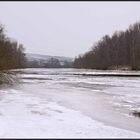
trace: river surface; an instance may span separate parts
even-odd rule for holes
[[[79,111],[83,114],[93,119],[104,123],[105,125],[114,126],[118,128],[134,131],[140,133],[140,118],[134,116],[131,114],[135,111],[140,111],[140,72],[138,71],[107,71],[96,70],[78,69],[50,69],[35,68],[31,69],[25,69],[11,70],[16,73],[19,80],[16,84],[12,86],[12,89],[19,91],[21,91],[25,94],[29,94],[33,96],[38,96],[43,99],[50,101],[55,102],[60,105],[73,110]],[[6,88],[11,88],[10,86]]]

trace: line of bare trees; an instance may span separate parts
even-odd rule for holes
[[[129,26],[129,28],[125,31],[123,31],[115,32],[112,36],[106,35],[99,40],[96,44],[94,44],[90,51],[86,52],[84,55],[80,55],[74,59],[74,67],[77,68],[82,68],[101,69],[106,69],[122,67],[128,67],[133,70],[139,70],[140,68],[140,23],[138,22],[137,22],[134,24]]]
[[[18,44],[18,42],[9,38],[5,33],[5,31],[4,26],[0,24],[0,70],[10,69],[19,68],[23,68],[25,65],[25,61],[26,61],[25,57],[24,48],[22,44]]]

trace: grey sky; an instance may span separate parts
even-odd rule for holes
[[[63,56],[67,56],[74,57],[89,50],[93,43],[97,42],[100,38],[106,34],[111,35],[114,31],[119,30],[124,30],[131,24],[137,21],[140,21],[140,2],[0,2],[0,20],[2,24],[4,24],[7,31],[8,36],[14,38],[24,45],[27,52],[52,55]]]

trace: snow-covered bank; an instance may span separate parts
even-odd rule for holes
[[[45,98],[39,98],[41,97],[36,95],[30,94],[26,94],[20,90],[8,89],[4,90],[0,90],[0,138],[140,138],[140,133],[136,133],[134,132],[116,128],[115,127],[107,126],[100,122],[94,120],[84,115],[79,111],[75,111],[59,105],[55,102],[49,101],[49,99]]]

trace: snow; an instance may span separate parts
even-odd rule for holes
[[[126,74],[139,74],[139,72],[121,71],[103,71],[79,69],[47,69],[27,69],[13,70],[17,75],[19,83],[10,87],[2,88],[0,90],[0,138],[140,138],[140,119],[136,118],[128,114],[135,110],[140,110],[140,88],[139,83],[140,85],[139,77],[94,77],[90,76],[74,75],[75,74],[105,74],[112,73],[119,74],[119,73]]]
[[[18,89],[6,89],[0,91],[1,95],[0,108],[0,138],[140,138],[140,133],[133,132],[117,128],[110,126],[108,126],[100,122],[94,120],[87,116],[82,114],[80,111],[76,111],[57,104],[56,102],[50,101],[46,98],[40,98],[40,96],[34,96],[30,93],[26,94],[20,90]]]

